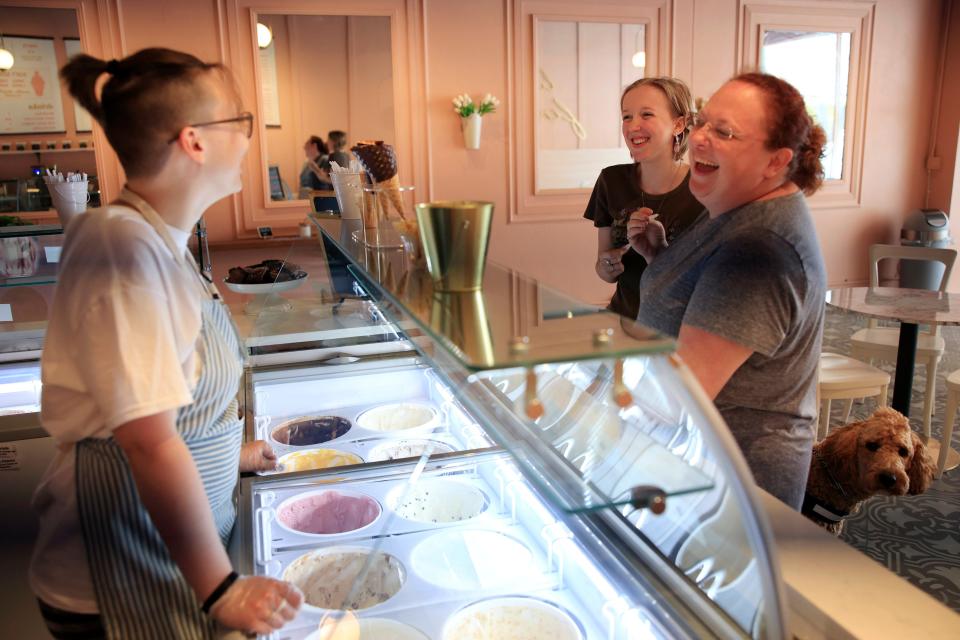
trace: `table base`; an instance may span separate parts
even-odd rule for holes
[[[946,463],[944,469],[945,472],[960,466],[960,452],[952,448],[948,451]],[[926,447],[931,458],[936,462],[940,454],[941,444],[939,440],[931,438],[926,441]]]

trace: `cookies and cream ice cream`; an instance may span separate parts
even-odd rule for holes
[[[363,463],[362,458],[352,453],[339,451],[331,449],[313,449],[305,451],[297,451],[281,456],[278,461],[283,470],[290,472],[294,471],[315,470]]]
[[[358,493],[348,493],[332,490],[325,490],[298,495],[283,502],[277,510],[277,520],[282,526],[297,532],[318,535],[330,535],[353,531],[367,526],[376,520],[381,512],[380,505],[371,497]]]
[[[323,609],[355,610],[368,608],[382,603],[395,596],[404,583],[405,573],[402,564],[394,557],[386,553],[351,547],[333,547],[333,548],[314,550],[299,557],[284,570],[283,579],[293,583],[303,592],[306,605]]]
[[[371,449],[368,459],[371,462],[413,457],[419,457],[428,451],[430,455],[452,452],[454,448],[448,444],[438,441],[426,439],[406,439],[381,444]]]
[[[466,520],[480,515],[486,507],[486,498],[481,490],[469,484],[450,479],[432,478],[420,480],[412,486],[405,484],[397,486],[386,498],[387,505],[398,515],[404,519],[429,523],[446,523]]]

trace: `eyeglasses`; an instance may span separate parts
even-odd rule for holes
[[[190,124],[184,126],[195,127],[202,127],[220,124],[234,123],[235,122],[243,124],[243,133],[248,139],[252,137],[254,119],[254,115],[249,112],[243,112],[234,118]],[[170,139],[168,143],[172,143],[179,139],[179,131],[177,135]]]
[[[705,128],[712,134],[714,138],[722,141],[743,140],[744,137],[734,132],[728,127],[724,125],[717,125],[708,121],[699,113],[695,113],[689,117],[690,129],[695,132]]]

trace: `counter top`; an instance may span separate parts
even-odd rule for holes
[[[828,638],[832,640],[847,638],[879,639],[894,638],[955,639],[960,631],[960,615],[875,561],[825,531],[766,492],[761,491],[761,502],[771,522],[789,605],[790,626],[796,638]]]

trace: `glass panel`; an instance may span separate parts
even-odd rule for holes
[[[392,321],[407,320],[432,338],[463,366],[474,371],[646,353],[665,353],[673,350],[673,341],[663,336],[623,321],[621,317],[595,306],[581,303],[515,271],[487,261],[482,291],[463,293],[436,292],[425,266],[415,262],[399,236],[395,244],[383,242],[376,246],[365,243],[360,229],[337,241],[324,232],[323,239],[327,255],[346,255],[351,263],[349,270],[365,289],[383,298],[376,300],[379,309]]]
[[[760,70],[785,79],[795,86],[803,96],[809,113],[825,130],[827,138],[823,162],[826,179],[842,179],[850,58],[851,33],[769,30],[764,32],[760,55]]]
[[[318,239],[305,238],[292,240],[268,239],[256,248],[227,249],[217,248],[212,251],[213,278],[230,310],[239,333],[250,355],[276,359],[287,353],[312,349],[334,349],[347,344],[351,353],[398,340],[397,333],[381,317],[362,286],[347,272],[345,260],[328,259],[325,253],[318,249]]]
[[[536,27],[537,90],[535,96],[536,132],[536,189],[541,190],[572,189],[591,189],[603,167],[629,162],[630,157],[620,132],[619,101],[622,90],[633,81],[644,77],[647,69],[646,54],[646,27],[642,24],[537,20]]]
[[[0,226],[0,354],[17,354],[17,358],[38,357],[43,344],[48,314],[51,307],[64,236],[60,225],[47,225],[23,224],[19,218],[3,218],[13,226]]]
[[[618,381],[617,364],[598,362],[598,358],[616,358],[634,354],[666,354],[672,349],[672,341],[639,328],[621,329],[619,317],[576,302],[554,291],[543,297],[540,283],[494,265],[487,265],[483,291],[460,294],[434,293],[428,273],[410,262],[403,247],[371,249],[354,234],[351,271],[373,297],[386,322],[390,322],[421,347],[429,344],[429,356],[439,373],[474,414],[487,417],[488,433],[494,441],[508,449],[538,489],[565,512],[591,511],[617,505],[647,506],[668,496],[699,492],[711,488],[711,480],[642,432],[662,423],[677,429],[681,423],[655,412],[634,419],[614,401],[625,393],[630,407],[630,392]],[[587,360],[597,369],[587,378],[567,380],[569,363]],[[327,256],[343,256],[340,246],[324,233],[324,244]],[[543,464],[555,464],[561,481],[545,480]],[[516,335],[527,335],[526,351],[511,350]],[[654,396],[648,388],[638,391],[645,407]],[[483,373],[463,378],[463,368]],[[605,341],[590,337],[597,330]],[[543,414],[536,418],[534,406]]]

